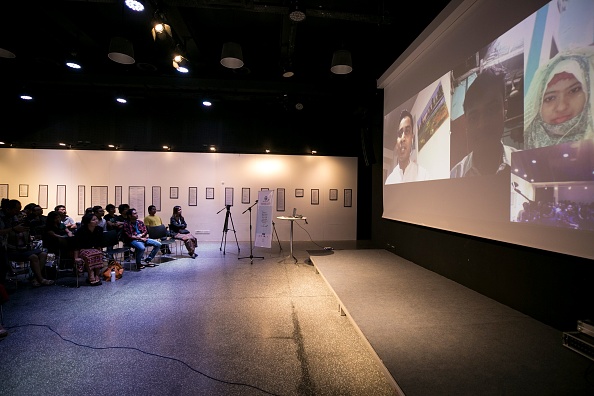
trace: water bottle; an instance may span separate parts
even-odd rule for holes
[[[113,282],[117,281],[116,280],[116,275],[115,268],[112,268],[111,271],[111,277],[110,281]]]

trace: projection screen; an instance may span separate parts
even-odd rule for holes
[[[383,218],[390,219],[592,259],[594,255],[594,100],[590,97],[594,92],[594,0],[514,1],[453,1],[424,33],[380,79],[378,86],[384,90],[383,161]]]

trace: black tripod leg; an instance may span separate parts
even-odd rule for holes
[[[232,227],[232,229],[234,233],[237,247],[238,251],[238,255],[240,251],[240,249],[237,238],[236,232],[233,221],[232,215],[229,211],[229,216],[231,221]]]
[[[276,230],[274,221],[272,222],[274,234],[276,235],[277,240],[279,247],[279,253],[282,253],[282,247]]]

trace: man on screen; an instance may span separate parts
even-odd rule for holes
[[[386,185],[407,182],[426,180],[427,176],[426,170],[417,164],[411,157],[411,153],[415,143],[415,134],[413,128],[414,126],[412,114],[404,109],[401,113],[397,133],[397,140],[394,148],[394,152],[397,162],[393,170],[386,180]]]
[[[511,161],[511,154],[515,149],[502,143],[506,113],[505,102],[505,75],[501,72],[497,72],[492,69],[486,69],[479,74],[467,90],[463,103],[463,107],[466,120],[466,136],[469,153],[457,164],[451,169],[450,178],[484,175],[493,175],[509,169]]]

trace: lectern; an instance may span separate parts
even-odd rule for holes
[[[298,220],[301,220],[306,221],[307,217],[282,216],[278,216],[277,219],[282,220],[290,221],[290,255],[284,259],[279,261],[279,262],[283,262],[287,259],[291,259],[296,263],[297,263],[297,259],[293,254],[293,234],[294,222]]]

